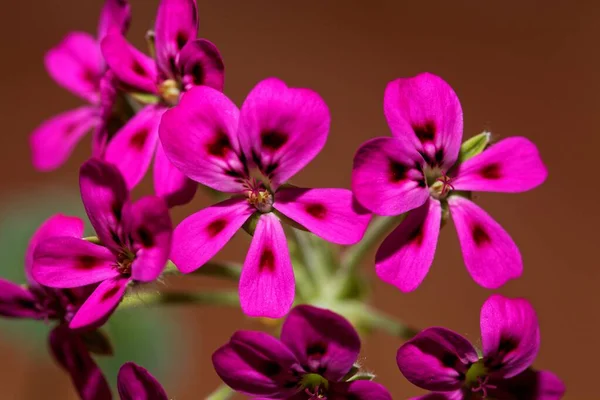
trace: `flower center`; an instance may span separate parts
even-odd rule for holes
[[[135,258],[135,254],[129,250],[123,249],[117,257],[117,269],[119,273],[125,276],[131,276],[132,265]]]
[[[160,83],[158,88],[160,96],[164,102],[171,106],[177,105],[179,101],[181,93],[181,89],[179,84],[176,80],[172,79],[167,79]]]
[[[320,375],[312,373],[310,373],[302,376],[300,384],[306,394],[310,396],[308,400],[327,399],[327,393],[329,385],[328,381]]]
[[[247,198],[248,202],[257,209],[260,213],[267,213],[273,211],[274,194],[270,189],[268,179],[259,171],[255,171],[253,170],[250,178],[248,178],[244,184],[244,194]]]
[[[452,184],[452,178],[447,175],[446,172],[437,167],[432,167],[426,166],[424,172],[425,177],[431,196],[439,200],[441,199],[445,199],[448,195],[454,188]]]
[[[471,365],[467,371],[465,379],[465,386],[470,389],[471,393],[478,394],[481,399],[485,399],[488,398],[488,390],[497,388],[497,387],[489,382],[490,377],[487,375],[488,371],[484,364],[483,360],[479,360],[479,361]]]

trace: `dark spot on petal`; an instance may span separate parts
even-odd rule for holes
[[[232,150],[231,143],[228,136],[223,132],[219,131],[216,135],[212,142],[207,145],[207,152],[213,156],[222,158],[226,156],[228,152]]]
[[[421,179],[417,181],[417,185],[421,188],[425,188],[427,186],[424,178],[422,179]]]
[[[186,33],[182,32],[179,32],[176,37],[176,42],[179,50],[181,50],[187,43],[189,39]]]
[[[286,381],[283,385],[284,388],[289,389],[296,388],[294,387],[298,386],[298,382],[294,381]]]
[[[136,149],[136,150],[140,151],[143,149],[147,139],[149,132],[148,130],[144,128],[131,137],[130,141],[130,145]]]
[[[454,354],[450,353],[445,353],[447,354],[444,354],[441,360],[442,364],[446,367],[450,368],[454,368],[457,364],[459,361],[458,357]]]
[[[111,237],[114,243],[121,244],[121,239],[118,234],[118,233],[114,231],[111,228],[110,233]]]
[[[96,266],[97,262],[96,258],[95,258],[91,256],[83,255],[78,257],[78,268],[83,269],[90,269]]]
[[[434,155],[436,165],[440,165],[443,163],[444,159],[444,150],[445,149],[441,148],[436,151],[435,156]]]
[[[112,205],[111,209],[113,214],[117,220],[118,221],[120,221],[122,217],[122,208],[121,204],[117,201],[115,200]]]
[[[225,218],[221,218],[211,222],[206,228],[206,231],[208,235],[212,238],[216,236],[221,232],[224,230],[228,223],[228,222]]]
[[[413,243],[418,246],[419,246],[423,243],[424,235],[423,225],[421,224],[415,228],[409,235],[407,239],[409,243]]]
[[[266,167],[264,172],[268,177],[272,175],[279,166],[279,163],[275,161],[276,162],[272,162],[268,165]]]
[[[215,68],[220,72],[224,71],[224,64],[222,59],[219,53],[214,46],[211,45],[207,42],[201,41],[200,46],[202,50],[210,60],[212,60]]]
[[[418,138],[422,143],[426,142],[430,142],[434,140],[435,136],[435,125],[431,120],[422,125],[417,125],[413,126],[413,130]]]
[[[273,252],[270,248],[265,248],[262,253],[260,257],[259,264],[259,270],[261,271],[265,269],[269,270],[270,272],[274,271],[275,267],[275,256]]]
[[[252,160],[258,169],[259,168],[262,172],[263,168],[263,164],[260,155],[253,150],[252,153]],[[243,164],[246,165],[246,163]],[[247,170],[246,172],[248,172]]]
[[[135,74],[142,77],[146,77],[147,75],[147,73],[144,67],[135,59],[134,59],[132,63],[132,69]]]
[[[242,178],[243,176],[241,173],[232,169],[229,169],[224,171],[225,175],[236,178]]]
[[[492,370],[501,369],[504,365],[504,360],[506,356],[517,348],[519,344],[517,340],[516,340],[511,337],[507,337],[503,336],[505,337],[501,337],[498,347],[497,352],[489,356],[489,358],[485,361],[486,367]]]
[[[82,79],[92,86],[97,86],[99,82],[99,77],[96,72],[93,71],[88,69],[84,69],[82,75]]]
[[[75,133],[79,125],[76,123],[69,123],[71,124],[67,124],[63,129],[63,132],[65,136],[70,136]]]
[[[282,369],[280,365],[274,362],[267,361],[266,360],[264,364],[263,364],[261,369],[264,375],[271,377],[278,375],[281,371]]]
[[[144,248],[150,248],[154,246],[155,245],[154,238],[152,234],[149,230],[144,227],[140,227],[137,232],[137,233],[139,240]]]
[[[491,238],[481,225],[477,224],[472,227],[472,236],[476,246],[480,247],[486,244],[491,242]]]
[[[191,69],[191,74],[193,81],[194,85],[199,86],[203,84],[205,80],[205,71],[203,65],[200,63],[195,63]]]
[[[326,217],[327,213],[327,209],[323,204],[317,203],[314,203],[310,204],[306,204],[305,207],[306,212],[312,216],[317,219],[323,219]]]
[[[325,343],[315,343],[307,347],[306,352],[307,357],[311,359],[320,359],[326,354],[327,350],[327,344]]]
[[[484,178],[492,180],[496,180],[501,178],[501,169],[499,164],[497,163],[492,163],[482,168],[479,172],[480,175]]]
[[[261,138],[262,146],[272,151],[276,151],[286,144],[289,138],[286,134],[281,132],[275,131],[266,131],[261,134]]]
[[[114,286],[111,288],[102,295],[101,300],[102,301],[107,301],[119,292],[119,288],[118,286]]]
[[[408,168],[404,165],[393,160],[390,160],[389,169],[389,178],[391,182],[398,182],[406,178],[406,174],[408,170]]]

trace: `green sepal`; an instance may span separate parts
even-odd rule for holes
[[[103,331],[99,330],[94,330],[81,333],[80,337],[83,341],[88,351],[94,354],[99,355],[108,356],[112,356],[114,352],[113,347],[109,338]]]
[[[146,105],[151,104],[157,104],[160,100],[160,98],[155,95],[147,93],[135,92],[131,92],[130,91],[129,96],[139,103]]]
[[[242,228],[251,236],[253,236],[262,213],[258,212],[256,212],[251,215],[243,225]]]
[[[491,132],[485,131],[469,139],[462,144],[460,150],[458,159],[458,163],[461,163],[483,152],[490,142],[491,140]]]
[[[368,372],[359,372],[347,380],[347,382],[350,382],[360,380],[366,380],[370,381],[374,380],[375,376],[375,374]]]

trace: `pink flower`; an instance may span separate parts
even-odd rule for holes
[[[144,368],[132,362],[129,362],[122,365],[118,374],[118,383],[117,381],[119,395],[121,400],[168,400],[168,397],[161,384]]]
[[[459,100],[450,86],[439,77],[424,73],[413,78],[399,79],[390,83],[386,90],[384,102],[386,118],[393,134],[391,138],[375,138],[363,144],[355,155],[352,179],[352,187],[358,201],[366,208],[379,215],[393,216],[411,211],[406,218],[383,242],[376,255],[376,270],[380,278],[406,292],[416,289],[424,279],[434,258],[443,212],[449,210],[456,227],[466,267],[475,281],[484,288],[498,288],[509,280],[521,276],[522,262],[519,250],[508,234],[489,215],[470,200],[470,191],[515,192],[527,191],[539,185],[546,179],[547,171],[534,144],[523,137],[511,137],[501,141],[474,157],[457,164],[463,129],[463,117]]]
[[[106,37],[102,43],[102,52],[112,72],[126,87],[129,92],[136,94],[148,94],[157,99],[158,103],[147,105],[117,133],[107,146],[104,159],[117,166],[123,175],[129,188],[136,186],[144,176],[154,156],[154,185],[156,194],[165,197],[170,206],[188,203],[193,197],[196,190],[196,184],[188,179],[168,162],[158,138],[158,127],[164,112],[170,107],[178,103],[182,93],[197,85],[209,86],[222,91],[224,82],[224,65],[217,48],[210,42],[204,39],[196,39],[198,27],[196,0],[161,0],[158,10],[155,27],[155,59],[148,57],[129,44],[121,34],[114,32]]]
[[[355,206],[351,191],[343,189],[302,189],[285,183],[314,158],[325,145],[331,119],[326,104],[315,92],[307,89],[288,88],[282,81],[272,78],[260,82],[250,93],[240,110],[222,93],[206,87],[195,88],[184,96],[180,104],[165,114],[160,129],[161,141],[171,162],[190,178],[216,190],[231,194],[231,198],[190,216],[175,229],[171,259],[183,273],[188,273],[200,267],[216,254],[253,215],[256,229],[243,269],[239,285],[242,310],[248,315],[278,318],[286,314],[294,299],[295,281],[284,232],[280,219],[290,220],[328,241],[341,244],[353,244],[362,238],[370,217],[362,208]]]
[[[60,44],[46,54],[45,64],[49,74],[58,84],[88,102],[88,105],[60,114],[46,121],[33,132],[30,138],[33,165],[37,170],[46,171],[56,169],[65,162],[80,139],[90,130],[94,131],[93,146],[94,154],[100,154],[106,133],[106,120],[112,109],[114,97],[103,94],[114,84],[110,77],[104,77],[106,68],[100,49],[99,41],[112,31],[125,32],[128,28],[130,17],[130,6],[126,0],[106,0],[100,16],[97,38],[85,32],[73,32],[67,35]]]
[[[129,193],[118,169],[93,158],[82,165],[80,173],[80,186],[83,203],[89,218],[102,244],[97,245],[73,236],[54,237],[40,242],[35,251],[33,263],[33,276],[36,281],[46,286],[58,288],[73,288],[99,283],[97,287],[75,314],[69,324],[70,328],[79,328],[98,324],[109,316],[119,303],[129,285],[133,282],[149,282],[155,280],[165,267],[170,249],[172,228],[167,206],[163,199],[155,196],[144,197],[134,203],[129,200]]]
[[[103,336],[92,327],[84,330],[72,330],[67,326],[77,311],[94,289],[90,286],[74,289],[54,289],[37,284],[31,277],[34,250],[40,242],[56,237],[66,237],[81,238],[83,233],[83,222],[79,218],[56,215],[44,222],[33,236],[26,251],[25,272],[28,282],[27,288],[8,281],[0,279],[0,315],[6,317],[31,319],[47,321],[56,321],[57,325],[52,330],[49,337],[50,350],[56,361],[68,372],[75,387],[83,400],[102,400],[110,398],[110,389],[102,373],[90,355],[90,351],[103,350],[103,354],[110,353],[110,343],[106,342]],[[88,351],[90,343],[95,345]]]
[[[422,400],[499,399],[558,400],[564,395],[565,387],[558,377],[547,371],[535,371],[530,368],[539,351],[540,343],[540,335],[538,322],[534,309],[528,301],[521,299],[509,299],[499,295],[493,295],[484,304],[481,310],[481,340],[483,349],[481,358],[468,340],[453,331],[443,328],[430,328],[423,331],[399,348],[397,355],[398,368],[410,382],[422,388],[436,392],[418,398]]]

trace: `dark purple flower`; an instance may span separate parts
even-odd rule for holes
[[[168,400],[167,395],[160,383],[144,368],[132,362],[129,362],[122,365],[119,371],[118,378],[118,390],[121,400]]]
[[[345,381],[358,356],[360,348],[360,338],[350,323],[340,316],[330,311],[306,305],[296,306],[288,315],[281,330],[281,339],[277,339],[265,333],[256,331],[237,331],[231,338],[229,342],[214,353],[212,358],[216,372],[226,384],[235,390],[246,395],[272,399],[324,399],[391,400],[391,396],[384,387],[374,382],[365,380]]]
[[[565,392],[565,386],[553,373],[545,371],[535,371],[530,368],[539,351],[540,341],[539,327],[535,311],[529,302],[523,299],[509,299],[499,295],[493,295],[483,305],[480,316],[482,348],[482,358],[469,341],[460,335],[450,330],[437,327],[426,329],[399,348],[397,355],[398,368],[410,382],[433,393],[419,398],[431,400],[440,399],[467,400],[488,399],[517,400],[559,400]]]

